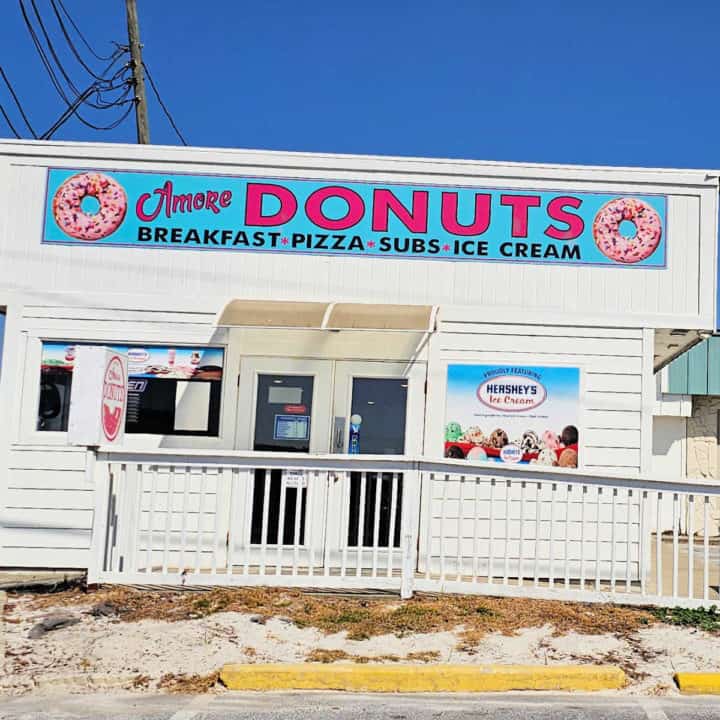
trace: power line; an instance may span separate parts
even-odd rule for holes
[[[18,0],[23,20],[43,66],[56,92],[67,107],[49,129],[41,135],[39,139],[48,139],[74,115],[85,126],[98,131],[111,130],[123,122],[140,101],[138,89],[142,76],[146,74],[155,96],[171,126],[183,145],[188,145],[164,101],[148,68],[139,55],[135,63],[127,62],[108,77],[114,66],[132,48],[115,42],[116,50],[108,56],[97,54],[75,21],[62,0],[49,0],[57,23],[72,55],[94,81],[85,89],[81,91],[62,61],[35,0],[30,0],[34,17],[44,41],[44,45],[30,18],[24,0]],[[113,121],[105,125],[97,124],[80,115],[80,108],[84,105],[100,111],[127,105],[127,109]],[[104,70],[96,72],[84,58],[73,38],[67,23],[71,26],[79,39],[96,59],[111,61]],[[2,67],[0,72],[25,123],[34,137],[38,137]],[[16,137],[21,138],[4,107],[0,103],[0,113]],[[135,14],[134,27],[136,44],[140,47],[137,32],[137,18]],[[127,0],[128,8],[135,7],[134,0]],[[120,92],[115,97],[106,98],[107,93]],[[134,97],[128,97],[134,88]]]
[[[108,109],[122,103],[116,102],[103,104],[93,103],[88,100],[95,90],[111,90],[120,89],[122,85],[116,87],[112,85],[102,89],[96,80],[88,91],[79,91],[72,82],[62,66],[53,47],[36,6],[35,0],[30,0],[51,53],[72,91],[75,96],[73,100],[69,99],[63,88],[61,83],[55,72],[29,17],[23,0],[18,0],[24,22],[47,73],[56,91],[72,114],[84,125],[95,130],[101,130],[110,129],[111,126],[100,126],[87,120],[80,114],[78,109],[82,103],[77,103],[79,97],[83,96],[83,102],[96,109]],[[120,45],[111,58],[111,64],[104,70],[103,75],[109,71],[126,50]]]
[[[34,13],[50,53],[67,84],[76,97],[80,95],[81,91],[77,88],[69,74],[65,69],[59,57],[51,40],[48,32],[43,21],[35,0],[30,0]],[[96,109],[103,109],[94,103],[88,101],[87,104]],[[92,76],[98,78],[95,74],[91,72]],[[114,55],[118,56],[118,50]]]
[[[159,103],[172,127],[183,145],[187,146],[188,142],[186,141],[161,97],[159,91],[149,70],[146,63],[143,62],[143,66],[147,75],[151,87]]]
[[[51,127],[46,132],[41,135],[40,139],[46,140],[50,139],[55,132],[73,115],[75,110],[94,90],[92,85],[76,100],[73,106],[69,107]],[[112,130],[121,124],[128,116],[133,109],[134,99],[127,99],[117,103],[117,106],[127,104],[128,106],[125,112],[114,121],[108,125],[97,129],[106,130]]]
[[[60,28],[72,53],[86,71],[97,80],[103,80],[103,77],[97,75],[93,70],[83,59],[72,40],[68,32],[57,5],[56,0],[50,0],[52,7]],[[78,28],[73,23],[74,27]]]
[[[57,0],[57,2],[81,40],[87,48],[98,60],[105,61],[110,60],[112,56],[101,56],[91,46],[73,19],[71,15],[64,5],[63,0]],[[52,6],[55,6],[54,1]]]
[[[11,94],[16,105],[26,125],[34,138],[38,137],[26,114],[13,87],[8,78],[2,66],[0,64],[0,73]]]
[[[4,118],[7,124],[17,139],[21,139],[21,135],[20,135],[10,119],[5,109],[0,102],[0,112]]]

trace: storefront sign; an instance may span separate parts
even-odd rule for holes
[[[43,242],[72,245],[291,253],[368,257],[410,258],[662,268],[666,263],[667,207],[666,196],[560,191],[351,182],[327,180],[260,178],[86,170],[49,169]]]
[[[528,463],[551,466],[577,467],[579,458],[580,396],[580,369],[576,367],[493,365],[456,365],[448,365],[445,437],[445,456],[452,458],[466,458],[473,462],[491,461],[509,463]]]

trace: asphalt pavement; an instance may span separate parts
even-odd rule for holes
[[[485,720],[660,720],[720,720],[720,697],[689,697],[651,698],[602,694],[580,695],[562,695],[539,693],[509,693],[486,695],[371,695],[328,692],[262,693],[228,693],[192,697],[167,695],[107,694],[6,698],[0,704],[0,719],[5,720],[80,720],[102,718],[137,720],[242,720],[251,718],[261,720],[301,720],[305,718],[340,720],[455,720],[470,718]]]

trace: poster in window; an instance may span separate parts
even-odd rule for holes
[[[222,347],[154,346],[126,345],[111,345],[112,350],[126,357],[128,362],[126,433],[174,435],[172,434],[215,436],[219,434],[220,405],[224,359],[224,352]],[[68,424],[68,412],[78,349],[86,344],[54,341],[42,343],[41,385],[37,429],[44,431],[66,431]]]
[[[501,462],[577,468],[579,463],[580,443],[580,388],[581,372],[579,367],[453,364],[448,366],[444,448],[446,457],[467,459],[473,462]]]
[[[215,347],[180,347],[111,345],[112,349],[128,357],[128,373],[131,378],[186,380],[222,380],[224,349]],[[75,357],[76,345],[63,342],[46,342],[42,348],[42,369],[63,369],[72,371]]]

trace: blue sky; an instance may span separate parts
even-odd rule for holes
[[[720,168],[720,145],[717,141],[717,28],[720,24],[720,3],[710,0],[612,2],[439,0],[338,2],[327,0],[245,2],[218,0],[214,2],[138,0],[145,58],[181,130],[193,145],[589,164]],[[0,26],[0,59],[36,128],[46,130],[64,109],[41,65],[14,0],[5,1]],[[101,55],[112,51],[111,40],[126,42],[124,0],[63,0]],[[95,132],[71,120],[56,134],[56,139],[134,142],[134,122],[130,119],[112,132]],[[36,0],[65,62],[80,88],[90,79],[68,54],[54,24],[50,0]],[[152,98],[150,120],[152,142],[169,145],[179,142]],[[19,129],[23,127],[5,87],[0,87],[0,99]],[[90,116],[105,124],[116,117],[116,110]],[[0,118],[0,136],[11,136]]]
[[[166,101],[189,141],[195,145],[621,165],[720,167],[717,136],[716,57],[720,2],[689,0],[681,4],[648,1],[588,3],[511,1],[501,2],[442,0],[336,2],[327,0],[199,3],[195,0],[138,0],[145,56]],[[0,34],[1,60],[36,125],[45,130],[63,109],[36,55],[15,0],[5,2]],[[124,0],[63,0],[102,54],[111,50],[110,40],[125,41]],[[134,124],[130,121],[110,133],[97,133],[72,121],[56,135],[61,139],[134,141]],[[159,144],[178,142],[154,102],[151,111],[151,139]],[[35,0],[53,30],[50,0]],[[89,78],[64,55],[80,87]],[[0,97],[7,108],[12,104],[4,89]]]

